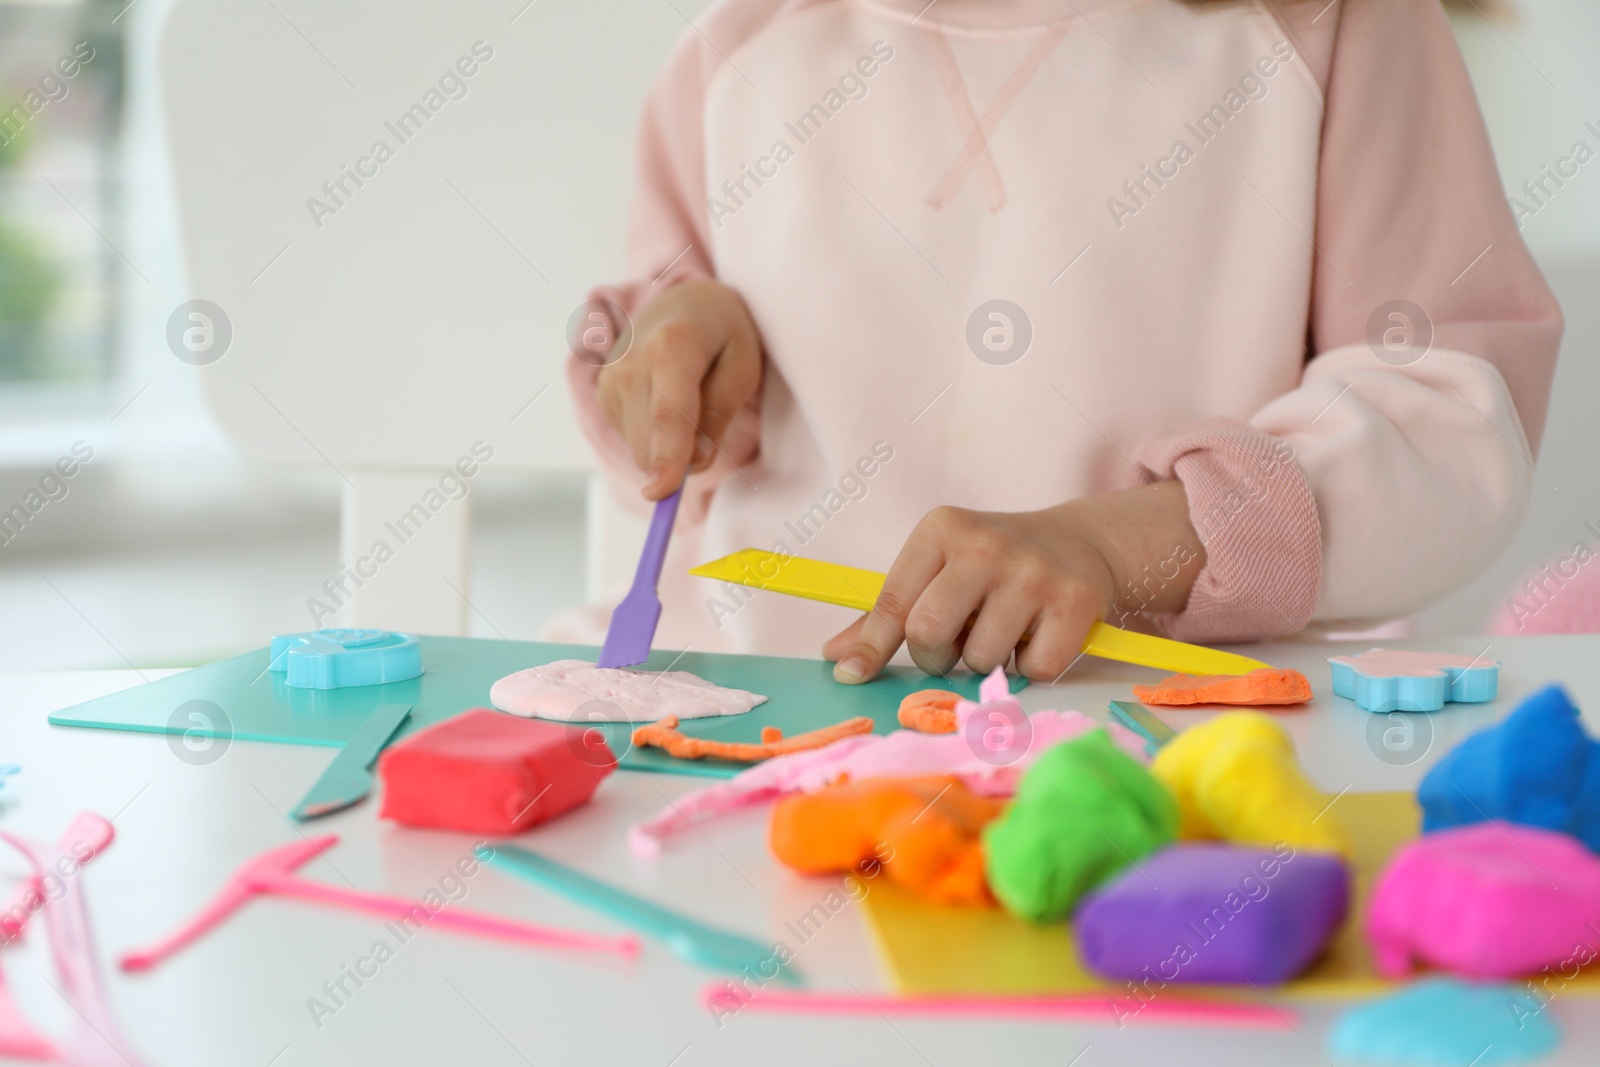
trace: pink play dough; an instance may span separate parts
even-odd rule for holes
[[[492,707],[517,715],[567,721],[592,722],[614,721],[653,722],[668,716],[685,719],[745,713],[766,701],[766,696],[718,686],[686,671],[652,672],[600,667],[581,660],[563,660],[513,673],[496,681],[489,692]]]
[[[1334,662],[1350,665],[1366,675],[1373,677],[1433,677],[1443,672],[1444,668],[1468,668],[1493,665],[1494,661],[1459,654],[1373,649],[1356,656],[1340,656],[1332,658]]]
[[[1097,728],[1101,724],[1077,711],[1040,711],[1026,717],[1028,728],[1011,730],[989,724],[988,729],[968,729],[967,725],[981,705],[962,699],[956,709],[958,727],[956,733],[935,735],[900,729],[885,735],[860,735],[845,738],[823,748],[772,758],[723,782],[691,792],[630,829],[630,844],[637,855],[659,855],[667,836],[693,827],[695,820],[727,814],[792,792],[814,793],[847,776],[854,782],[872,778],[950,775],[960,778],[975,793],[990,796],[1012,796],[1023,772],[1049,747]],[[1024,718],[1001,670],[997,670],[981,685],[980,696],[985,712],[976,726],[995,723],[988,715],[994,704],[1003,703],[1017,722]],[[1142,739],[1116,723],[1107,728],[1118,746],[1142,762],[1147,760]]]
[[[1369,906],[1366,929],[1378,971],[1389,977],[1405,976],[1418,963],[1476,978],[1511,978],[1570,960],[1581,947],[1592,957],[1600,948],[1600,861],[1572,836],[1524,825],[1491,820],[1428,834],[1400,849],[1378,880]]]

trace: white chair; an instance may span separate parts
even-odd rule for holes
[[[601,0],[572,4],[351,0],[332,6],[297,0],[245,5],[222,0],[178,0],[162,30],[159,64],[190,295],[221,307],[233,335],[225,355],[202,368],[205,401],[232,443],[259,459],[332,467],[344,479],[340,559],[363,578],[328,598],[338,623],[455,634],[467,631],[470,501],[440,493],[440,479],[459,458],[492,449],[491,469],[589,470],[593,465],[574,423],[562,374],[567,320],[592,283],[618,276],[637,114],[647,86],[685,23],[672,6]],[[642,528],[601,491],[589,492],[589,589],[594,595],[631,571]],[[371,551],[381,542],[393,553],[380,560]]]

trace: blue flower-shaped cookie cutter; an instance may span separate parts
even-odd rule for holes
[[[1372,712],[1441,710],[1445,702],[1476,703],[1494,699],[1498,690],[1499,661],[1446,653],[1393,651],[1375,648],[1356,656],[1340,656],[1331,658],[1333,694],[1354,700],[1359,707]]]

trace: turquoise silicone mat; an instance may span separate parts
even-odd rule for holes
[[[408,703],[414,708],[403,735],[472,707],[488,707],[490,685],[503,675],[560,659],[596,659],[598,649],[588,646],[451,637],[420,637],[424,675],[404,682],[324,691],[286,687],[281,673],[268,672],[266,647],[55,712],[48,719],[54,725],[232,737],[236,739],[339,747],[346,743],[371,711],[381,704]],[[764,726],[777,726],[787,737],[856,716],[873,717],[880,733],[895,729],[899,701],[910,692],[927,688],[953,689],[975,700],[979,679],[969,673],[942,680],[909,668],[889,668],[878,679],[856,687],[834,683],[830,665],[819,660],[665,651],[654,651],[642,670],[685,670],[718,684],[767,695],[768,701],[748,714],[688,721],[679,728],[686,734],[715,740],[757,742]],[[605,724],[573,728],[602,730],[624,768],[728,778],[746,765],[717,760],[679,761],[655,749],[635,749],[631,744],[631,724]],[[1014,691],[1027,683],[1016,677]]]

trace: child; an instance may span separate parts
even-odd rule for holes
[[[723,0],[681,39],[644,110],[625,285],[598,291],[587,309],[603,326],[569,364],[582,422],[608,471],[637,498],[660,499],[688,478],[661,591],[660,647],[808,656],[844,621],[838,608],[687,577],[688,567],[748,546],[890,572],[876,608],[823,645],[841,682],[870,679],[902,645],[927,672],[1015,663],[1031,679],[1052,680],[1069,668],[1096,618],[1203,642],[1263,639],[1320,624],[1372,623],[1416,611],[1471,579],[1504,547],[1525,508],[1562,326],[1559,310],[1514,227],[1464,66],[1436,0]]]

